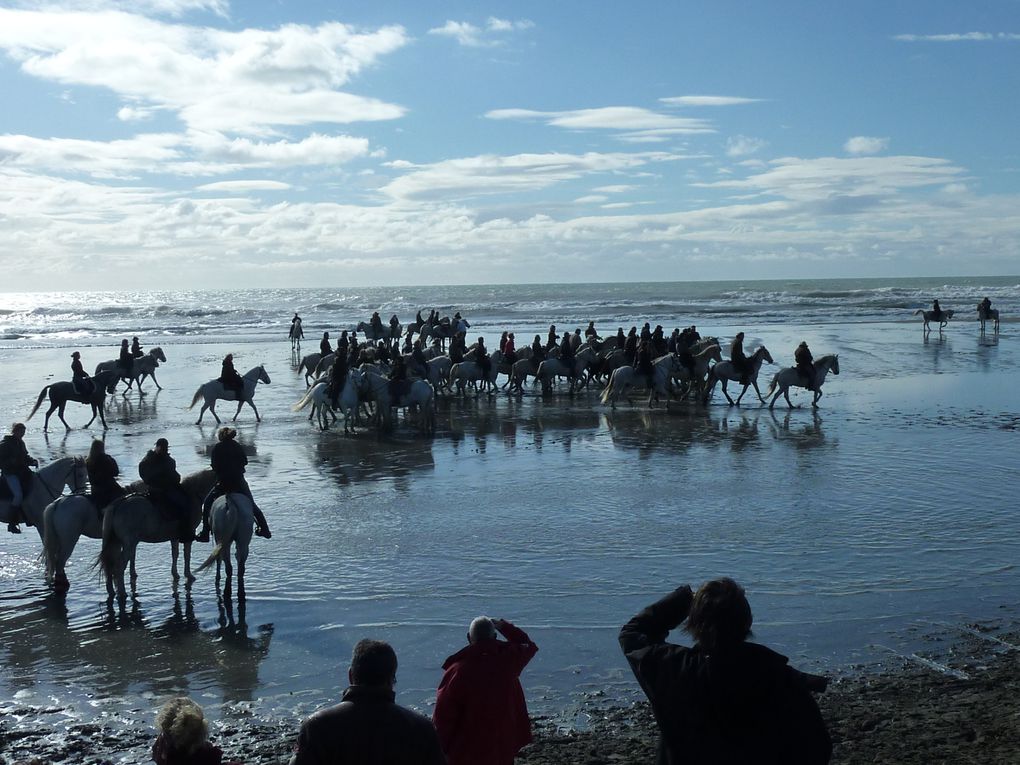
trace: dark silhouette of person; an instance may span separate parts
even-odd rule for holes
[[[808,389],[815,390],[815,369],[813,363],[813,356],[806,342],[802,341],[797,348],[794,355],[796,368],[801,377],[803,377],[808,384]]]
[[[92,443],[86,461],[86,467],[91,493],[92,502],[98,510],[102,510],[115,499],[124,494],[124,490],[117,480],[120,473],[119,465],[114,458],[105,451],[105,441],[95,439]]]
[[[635,365],[638,345],[637,327],[632,326],[628,334],[623,347],[624,349],[627,360],[630,365]]]
[[[751,636],[752,614],[743,589],[730,578],[708,581],[694,594],[689,586],[682,587],[639,612],[620,630],[619,643],[638,681],[649,700],[661,734],[658,758],[659,765],[697,765],[713,763],[768,765],[824,765],[831,758],[832,742],[811,691],[824,691],[828,680],[790,668],[787,658],[766,647],[746,640]],[[696,643],[691,647],[666,642],[668,633],[684,623]]]
[[[730,359],[735,371],[740,375],[740,383],[744,385],[749,385],[750,367],[750,363],[744,352],[743,348],[744,332],[738,332],[731,343],[730,352]]]
[[[934,299],[932,306],[932,318],[936,320],[941,320],[943,312],[940,306],[938,299]]]
[[[121,376],[127,378],[131,378],[134,365],[134,358],[131,353],[127,339],[125,337],[122,341],[119,353],[118,366],[121,370]]]
[[[320,342],[319,348],[321,356],[326,356],[333,352],[333,350],[330,343],[329,332],[325,331]]]
[[[391,646],[383,641],[361,640],[355,645],[348,675],[350,683],[338,705],[318,711],[302,723],[291,765],[334,765],[340,763],[376,763],[390,765],[446,765],[435,729],[429,719],[395,704],[394,686],[396,681],[397,657]]]
[[[167,438],[159,438],[156,442],[154,448],[148,451],[138,466],[139,475],[149,490],[149,498],[154,504],[171,509],[178,520],[178,539],[183,542],[194,540],[194,528],[191,518],[190,502],[181,487],[181,478],[176,467],[176,461],[170,456]]]
[[[7,528],[10,533],[21,534],[19,518],[22,514],[22,503],[31,486],[32,473],[31,468],[38,466],[38,461],[29,455],[23,439],[26,432],[26,426],[21,423],[14,423],[9,434],[0,439],[0,478],[6,482],[11,495],[11,513]]]
[[[264,514],[255,501],[250,488],[245,478],[246,466],[248,462],[247,456],[241,446],[236,440],[236,430],[231,427],[221,427],[217,433],[217,441],[210,453],[210,465],[217,478],[216,484],[212,487],[203,501],[202,514],[202,527],[195,540],[202,542],[209,542],[210,524],[210,511],[216,498],[232,492],[243,494],[251,500],[256,527],[255,534],[268,539],[272,536]]]
[[[76,351],[71,354],[72,360],[71,366],[72,376],[72,384],[76,393],[83,396],[90,396],[95,390],[94,383],[86,372],[80,359],[80,352]]]
[[[232,354],[227,354],[224,358],[221,367],[221,374],[217,381],[222,383],[225,389],[236,392],[239,397],[244,389],[244,381],[234,367]]]
[[[557,346],[557,341],[560,337],[556,332],[556,325],[551,325],[549,330],[545,348],[547,353]]]
[[[347,379],[349,370],[348,359],[346,353],[341,353],[339,349],[334,357],[334,361],[328,374],[327,385],[327,393],[334,408],[339,405],[339,399]]]
[[[131,354],[133,358],[141,358],[144,354],[143,350],[138,337],[134,336],[132,339],[131,349]]]
[[[643,376],[650,391],[655,388],[655,370],[653,360],[652,346],[650,341],[640,341],[636,355],[636,361],[635,368],[638,374]]]

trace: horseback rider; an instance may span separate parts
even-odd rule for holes
[[[304,335],[302,325],[302,320],[296,311],[291,321],[290,337],[293,339],[303,339]]]
[[[810,390],[815,390],[815,371],[813,363],[813,356],[806,342],[802,341],[797,348],[794,355],[796,368],[801,377],[808,383],[806,387]]]
[[[513,332],[509,332],[503,348],[503,352],[504,358],[507,364],[512,365],[517,361],[517,355],[515,343],[515,336]]]
[[[666,354],[666,342],[664,336],[664,331],[662,325],[657,325],[651,336],[653,351],[656,356],[661,356]]]
[[[574,363],[575,355],[571,340],[571,335],[565,331],[560,346],[560,361],[567,369],[567,375],[570,379],[574,377]]]
[[[991,309],[992,304],[989,298],[987,296],[983,298],[978,307],[979,313],[983,314],[985,317],[989,316]]]
[[[326,356],[333,352],[330,342],[329,335],[329,331],[324,331],[319,347],[321,356]]]
[[[941,320],[943,312],[940,306],[938,299],[934,299],[932,306],[932,319],[939,321]]]
[[[646,342],[650,340],[652,335],[650,326],[650,322],[645,322],[640,332],[639,338],[641,342]]]
[[[554,348],[556,347],[559,336],[556,332],[556,325],[550,325],[548,336],[545,348],[547,354]]]
[[[584,332],[585,339],[590,342],[593,340],[597,340],[598,336],[598,332],[595,328],[593,320],[590,320],[588,326]]]
[[[399,343],[400,325],[398,317],[394,314],[389,318],[390,333],[389,338],[392,343]]]
[[[272,536],[264,514],[255,502],[244,474],[248,459],[242,447],[236,440],[236,429],[229,427],[221,427],[217,433],[217,441],[210,453],[211,466],[218,480],[204,499],[202,511],[202,527],[195,539],[201,542],[208,542],[210,537],[210,511],[216,498],[229,493],[241,493],[251,500],[256,527],[255,534],[268,539]]]
[[[637,350],[635,368],[638,374],[643,375],[646,379],[649,390],[654,389],[655,375],[655,370],[653,362],[652,346],[650,340],[645,341],[641,341]]]
[[[634,365],[636,361],[636,356],[638,347],[637,326],[632,326],[628,334],[624,343],[623,348],[629,364]]]
[[[381,318],[378,311],[372,313],[370,321],[370,325],[374,335],[375,335],[375,339],[383,339],[385,335]]]
[[[336,345],[336,354],[347,356],[349,352],[350,341],[348,338],[347,330],[342,330]]]
[[[352,331],[350,338],[348,354],[348,359],[349,365],[356,365],[357,360],[360,352],[359,345],[357,338],[356,332]]]
[[[459,312],[456,312],[454,316],[454,327],[455,331],[464,332],[466,336],[466,331],[470,328],[470,324],[467,320],[463,318]]]
[[[19,519],[22,514],[22,505],[26,490],[31,484],[32,473],[30,468],[38,466],[38,461],[29,455],[23,439],[26,431],[25,424],[15,423],[11,429],[11,433],[0,440],[0,476],[6,483],[11,493],[11,513],[7,528],[10,533],[20,534]]]
[[[170,456],[167,438],[159,438],[152,449],[147,452],[138,466],[139,475],[148,489],[148,496],[153,503],[172,510],[178,521],[178,535],[181,542],[194,540],[194,529],[191,519],[190,504],[187,496],[181,487],[181,478],[176,468],[176,461]]]
[[[335,355],[333,363],[327,375],[327,393],[334,409],[339,405],[339,398],[343,390],[349,371],[349,365],[347,355],[338,351]]]
[[[466,349],[465,336],[463,332],[458,332],[451,340],[449,348],[449,356],[452,363],[459,363],[463,362]]]
[[[730,352],[730,360],[733,366],[735,372],[740,373],[740,381],[742,385],[748,385],[750,382],[750,363],[743,351],[744,332],[738,332],[731,343]]]
[[[531,345],[532,352],[531,359],[535,368],[537,369],[538,365],[544,361],[546,357],[546,353],[544,345],[542,344],[540,335],[536,334],[533,342]]]
[[[120,472],[119,467],[115,459],[105,451],[105,442],[94,438],[85,462],[91,491],[91,501],[99,511],[126,492],[116,479]]]
[[[479,336],[474,349],[476,363],[478,364],[484,379],[488,380],[491,369],[491,360],[484,343],[484,338]]]
[[[618,327],[618,330],[616,334],[616,349],[623,351],[626,343],[626,337],[622,328],[623,327]]]
[[[244,389],[244,381],[234,367],[232,354],[227,354],[223,360],[221,367],[221,374],[217,381],[221,382],[226,390],[232,390],[240,394]]]
[[[130,350],[133,358],[141,358],[144,354],[138,337],[135,335],[132,339],[132,342]]]
[[[384,340],[379,340],[376,347],[377,352],[376,357],[379,362],[390,364],[390,348],[388,343]]]
[[[127,339],[122,339],[117,365],[121,370],[121,377],[129,378],[132,376],[132,372],[134,365],[134,358],[131,353]]]
[[[410,355],[416,371],[423,379],[428,379],[428,361],[425,356],[422,346],[422,341],[419,339],[414,341]]]
[[[682,330],[677,339],[675,351],[677,356],[677,360],[693,374],[695,370],[696,362],[692,353],[691,348],[695,341],[695,333],[693,327]]]
[[[394,360],[389,375],[389,393],[391,404],[395,404],[398,400],[400,396],[402,388],[407,380],[407,368],[402,356],[398,355]]]
[[[72,376],[72,384],[74,389],[77,394],[85,396],[91,395],[95,389],[94,384],[91,379],[85,371],[82,364],[79,351],[76,351],[71,354],[72,360],[71,366]]]
[[[412,332],[407,332],[403,343],[401,347],[401,354],[407,354],[412,353],[414,346],[414,342],[418,341],[412,341]]]

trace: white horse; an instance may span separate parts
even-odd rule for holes
[[[139,542],[171,543],[172,561],[171,573],[174,582],[179,581],[178,564],[178,544],[183,543],[185,580],[189,583],[195,581],[190,566],[192,540],[182,541],[180,537],[181,524],[175,513],[167,513],[142,494],[128,494],[110,503],[104,511],[102,525],[102,546],[97,563],[106,577],[108,595],[113,598],[115,584],[118,597],[123,602],[126,598],[124,573],[130,563],[132,574],[132,590],[136,581],[133,564]],[[212,470],[206,469],[184,476],[180,486],[189,504],[190,526],[193,531],[201,519],[203,500],[217,480]]]
[[[155,371],[160,362],[166,363],[167,359],[161,347],[156,346],[140,357],[134,358],[131,374],[126,376],[122,374],[120,379],[126,382],[125,394],[131,388],[133,383],[137,385],[139,392],[141,392],[141,385],[147,377],[151,377],[156,385],[157,389],[163,390],[155,375]],[[121,371],[118,360],[111,360],[98,363],[94,373],[98,375],[104,371],[116,370]]]
[[[304,337],[302,325],[302,321],[298,316],[292,320],[290,328],[288,332],[288,337],[292,344],[292,351],[300,348],[301,341]]]
[[[645,386],[649,391],[648,408],[652,407],[653,397],[667,396],[667,409],[670,401],[668,399],[670,382],[680,365],[675,354],[668,354],[653,361],[653,372],[652,385],[649,387],[647,376],[639,373],[633,366],[622,366],[613,371],[609,383],[603,392],[601,398],[603,404],[610,403],[611,407],[615,409],[616,400],[621,396],[626,397],[627,390],[631,387]]]
[[[980,329],[981,333],[985,333],[985,326],[987,321],[992,321],[994,333],[998,333],[1000,328],[999,313],[998,309],[991,309],[985,310],[980,302],[977,308],[978,320],[980,323]]]
[[[375,342],[381,340],[385,340],[392,343],[399,340],[402,334],[402,327],[399,323],[395,325],[384,324],[379,328],[373,327],[370,322],[359,322],[355,331],[362,334],[367,340]]]
[[[503,358],[499,350],[490,355],[488,375],[483,373],[481,366],[478,362],[471,360],[466,356],[464,361],[451,365],[449,373],[449,386],[456,384],[458,394],[463,395],[467,382],[482,383],[476,392],[476,397],[484,390],[494,394],[496,387],[496,379],[499,373],[499,368]]]
[[[722,382],[721,388],[724,395],[731,406],[739,404],[748,388],[752,385],[762,405],[767,402],[762,396],[757,381],[759,373],[764,361],[771,364],[775,362],[766,347],[762,344],[749,358],[751,370],[740,394],[735,402],[729,395],[727,389],[728,381],[740,382],[743,375],[735,370],[731,361],[720,361],[710,370],[703,401],[707,403],[718,380]]]
[[[396,399],[391,399],[390,380],[374,372],[368,372],[362,375],[359,389],[365,397],[377,403],[377,414],[383,427],[389,429],[392,425],[392,407],[415,408],[419,411],[419,426],[427,433],[434,433],[436,428],[435,391],[429,383],[423,380],[413,380],[403,387]]]
[[[210,511],[210,517],[213,535],[216,545],[207,559],[199,566],[198,571],[205,569],[215,561],[217,565],[217,585],[219,581],[219,571],[221,562],[226,569],[226,579],[223,591],[223,597],[228,600],[231,596],[232,568],[230,557],[231,544],[235,547],[235,553],[237,564],[237,594],[239,600],[244,600],[245,596],[244,576],[254,522],[253,502],[243,493],[230,493],[216,498]]]
[[[216,400],[237,401],[238,405],[233,420],[237,418],[243,405],[247,403],[255,413],[257,421],[261,421],[259,413],[253,401],[253,397],[256,391],[256,387],[259,382],[270,384],[270,379],[262,364],[251,369],[242,377],[244,385],[243,390],[239,392],[227,389],[218,379],[211,380],[198,388],[188,409],[192,409],[201,397],[205,399],[196,424],[200,424],[207,409],[212,413],[217,423],[221,422],[215,410]]]
[[[560,358],[551,358],[544,361],[540,364],[535,374],[534,386],[541,381],[543,392],[550,392],[552,384],[556,377],[567,377],[570,382],[570,392],[574,393],[579,379],[584,384],[583,374],[596,362],[596,352],[590,347],[586,346],[574,356],[573,360],[568,364]]]
[[[793,405],[788,394],[789,387],[799,387],[808,388],[809,384],[795,367],[788,367],[780,370],[774,377],[765,397],[773,396],[768,408],[772,409],[780,395],[784,395],[788,405],[792,410]],[[813,362],[815,370],[815,390],[812,402],[812,407],[817,407],[822,394],[821,387],[827,374],[831,370],[834,375],[840,374],[838,359],[838,355],[829,354],[821,357]]]
[[[329,417],[332,416],[334,424],[337,419],[333,411],[333,407],[327,389],[329,384],[324,381],[313,385],[300,400],[292,406],[292,411],[300,411],[311,404],[312,410],[309,416],[309,421],[316,415],[320,430],[325,431],[329,426]],[[339,407],[344,415],[344,434],[353,434],[359,400],[358,393],[358,388],[361,382],[362,373],[357,369],[349,371],[339,398]]]
[[[954,315],[954,311],[943,309],[940,313],[939,317],[936,318],[934,310],[928,310],[918,309],[913,316],[922,315],[923,319],[923,328],[925,332],[931,331],[930,322],[934,321],[939,323],[939,332],[947,325],[949,321]]]
[[[24,493],[20,515],[14,513],[5,481],[3,485],[3,495],[0,499],[0,523],[22,523],[22,515],[29,524],[36,527],[42,541],[44,537],[43,517],[46,506],[62,494],[65,486],[75,493],[84,492],[87,486],[88,478],[84,459],[80,457],[63,457],[31,473],[31,484]]]

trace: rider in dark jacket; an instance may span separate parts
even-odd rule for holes
[[[96,438],[92,443],[86,462],[86,466],[93,504],[100,510],[105,507],[118,497],[124,494],[124,490],[116,480],[120,473],[118,464],[114,458],[105,452],[105,442]]]
[[[643,341],[639,344],[636,356],[636,371],[645,377],[649,390],[653,389],[655,384],[655,370],[653,362],[652,346],[650,341]]]
[[[79,395],[88,396],[94,392],[94,385],[91,379],[85,371],[82,363],[80,359],[80,352],[76,351],[72,353],[71,372],[72,370],[72,384],[75,390]]]
[[[120,367],[122,377],[131,377],[134,364],[134,358],[131,354],[127,338],[122,340],[119,354],[118,363],[118,367]]]
[[[0,478],[6,481],[11,493],[12,518],[8,523],[8,532],[13,533],[21,533],[18,521],[13,519],[19,517],[24,496],[30,486],[32,475],[30,468],[38,466],[38,461],[29,455],[23,439],[26,429],[25,424],[17,423],[11,428],[11,433],[0,440]]]
[[[333,364],[330,369],[327,381],[327,392],[333,407],[339,406],[339,398],[343,391],[349,371],[348,359],[347,355],[338,351],[335,355]]]
[[[941,320],[942,314],[943,312],[940,306],[938,299],[934,299],[932,307],[932,318],[937,321]]]
[[[319,348],[321,356],[326,356],[333,352],[330,342],[328,331],[325,331],[320,342]]]
[[[636,363],[636,359],[638,344],[637,327],[632,326],[626,338],[623,348],[628,361],[630,365],[634,365]]]
[[[806,342],[801,342],[794,354],[797,372],[808,382],[807,388],[811,390],[815,390],[815,371],[813,363],[813,356]]]
[[[425,356],[420,339],[414,341],[410,356],[419,376],[424,379],[428,379],[428,361]]]
[[[735,371],[739,373],[741,377],[740,382],[744,385],[749,385],[750,368],[750,364],[743,350],[744,332],[739,332],[732,341],[730,351],[730,359]]]
[[[139,338],[135,335],[132,339],[131,349],[130,347],[132,357],[137,359],[145,355],[140,344]]]
[[[236,429],[229,427],[222,427],[217,434],[218,441],[210,452],[211,466],[217,478],[217,482],[210,491],[203,502],[202,527],[195,540],[203,542],[209,541],[210,510],[216,498],[228,493],[241,493],[251,499],[256,526],[256,535],[268,538],[272,537],[264,514],[255,502],[248,484],[244,476],[248,459],[242,447],[236,440]]]
[[[234,367],[232,354],[227,354],[224,358],[221,367],[221,374],[218,380],[223,384],[226,389],[235,391],[239,394],[244,390],[244,381]]]
[[[191,518],[190,502],[181,487],[181,478],[176,468],[176,461],[169,455],[167,438],[159,438],[153,449],[148,451],[138,467],[140,477],[149,489],[150,500],[156,503],[163,501],[165,506],[172,508],[178,519],[179,529],[178,534],[180,542],[194,540],[194,528]]]

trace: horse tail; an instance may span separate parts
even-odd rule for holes
[[[601,403],[606,404],[615,398],[614,393],[615,370],[610,376],[609,380],[600,397]]]
[[[538,365],[535,372],[534,378],[532,382],[532,386],[535,387],[539,382],[542,371],[545,361],[541,361]]]
[[[114,516],[124,498],[123,497],[116,500],[108,506],[103,514],[102,523],[101,549],[93,568],[98,567],[103,575],[108,579],[114,576],[116,571],[116,557],[117,537],[114,527]]]
[[[773,378],[770,384],[769,388],[764,395],[764,398],[767,398],[773,394],[776,390],[778,386],[779,374],[780,373],[776,373]]]
[[[32,417],[37,411],[41,405],[44,398],[49,390],[51,386],[47,384],[41,391],[34,406],[26,419],[26,421],[31,419]]]
[[[198,402],[202,397],[202,392],[203,386],[199,386],[199,387],[196,391],[190,404],[187,409],[192,409]]]
[[[924,314],[924,310],[923,309],[919,309],[915,311],[913,315],[915,316]]]
[[[56,571],[58,561],[61,556],[61,541],[57,533],[54,518],[56,514],[55,510],[60,500],[58,500],[47,507],[43,514],[43,554],[50,572]]]
[[[223,549],[223,543],[218,543],[213,549],[209,556],[197,569],[199,572],[207,568],[220,557]]]
[[[296,403],[290,409],[295,412],[300,411],[306,407],[312,400],[316,386],[313,386],[308,389],[303,397]]]

